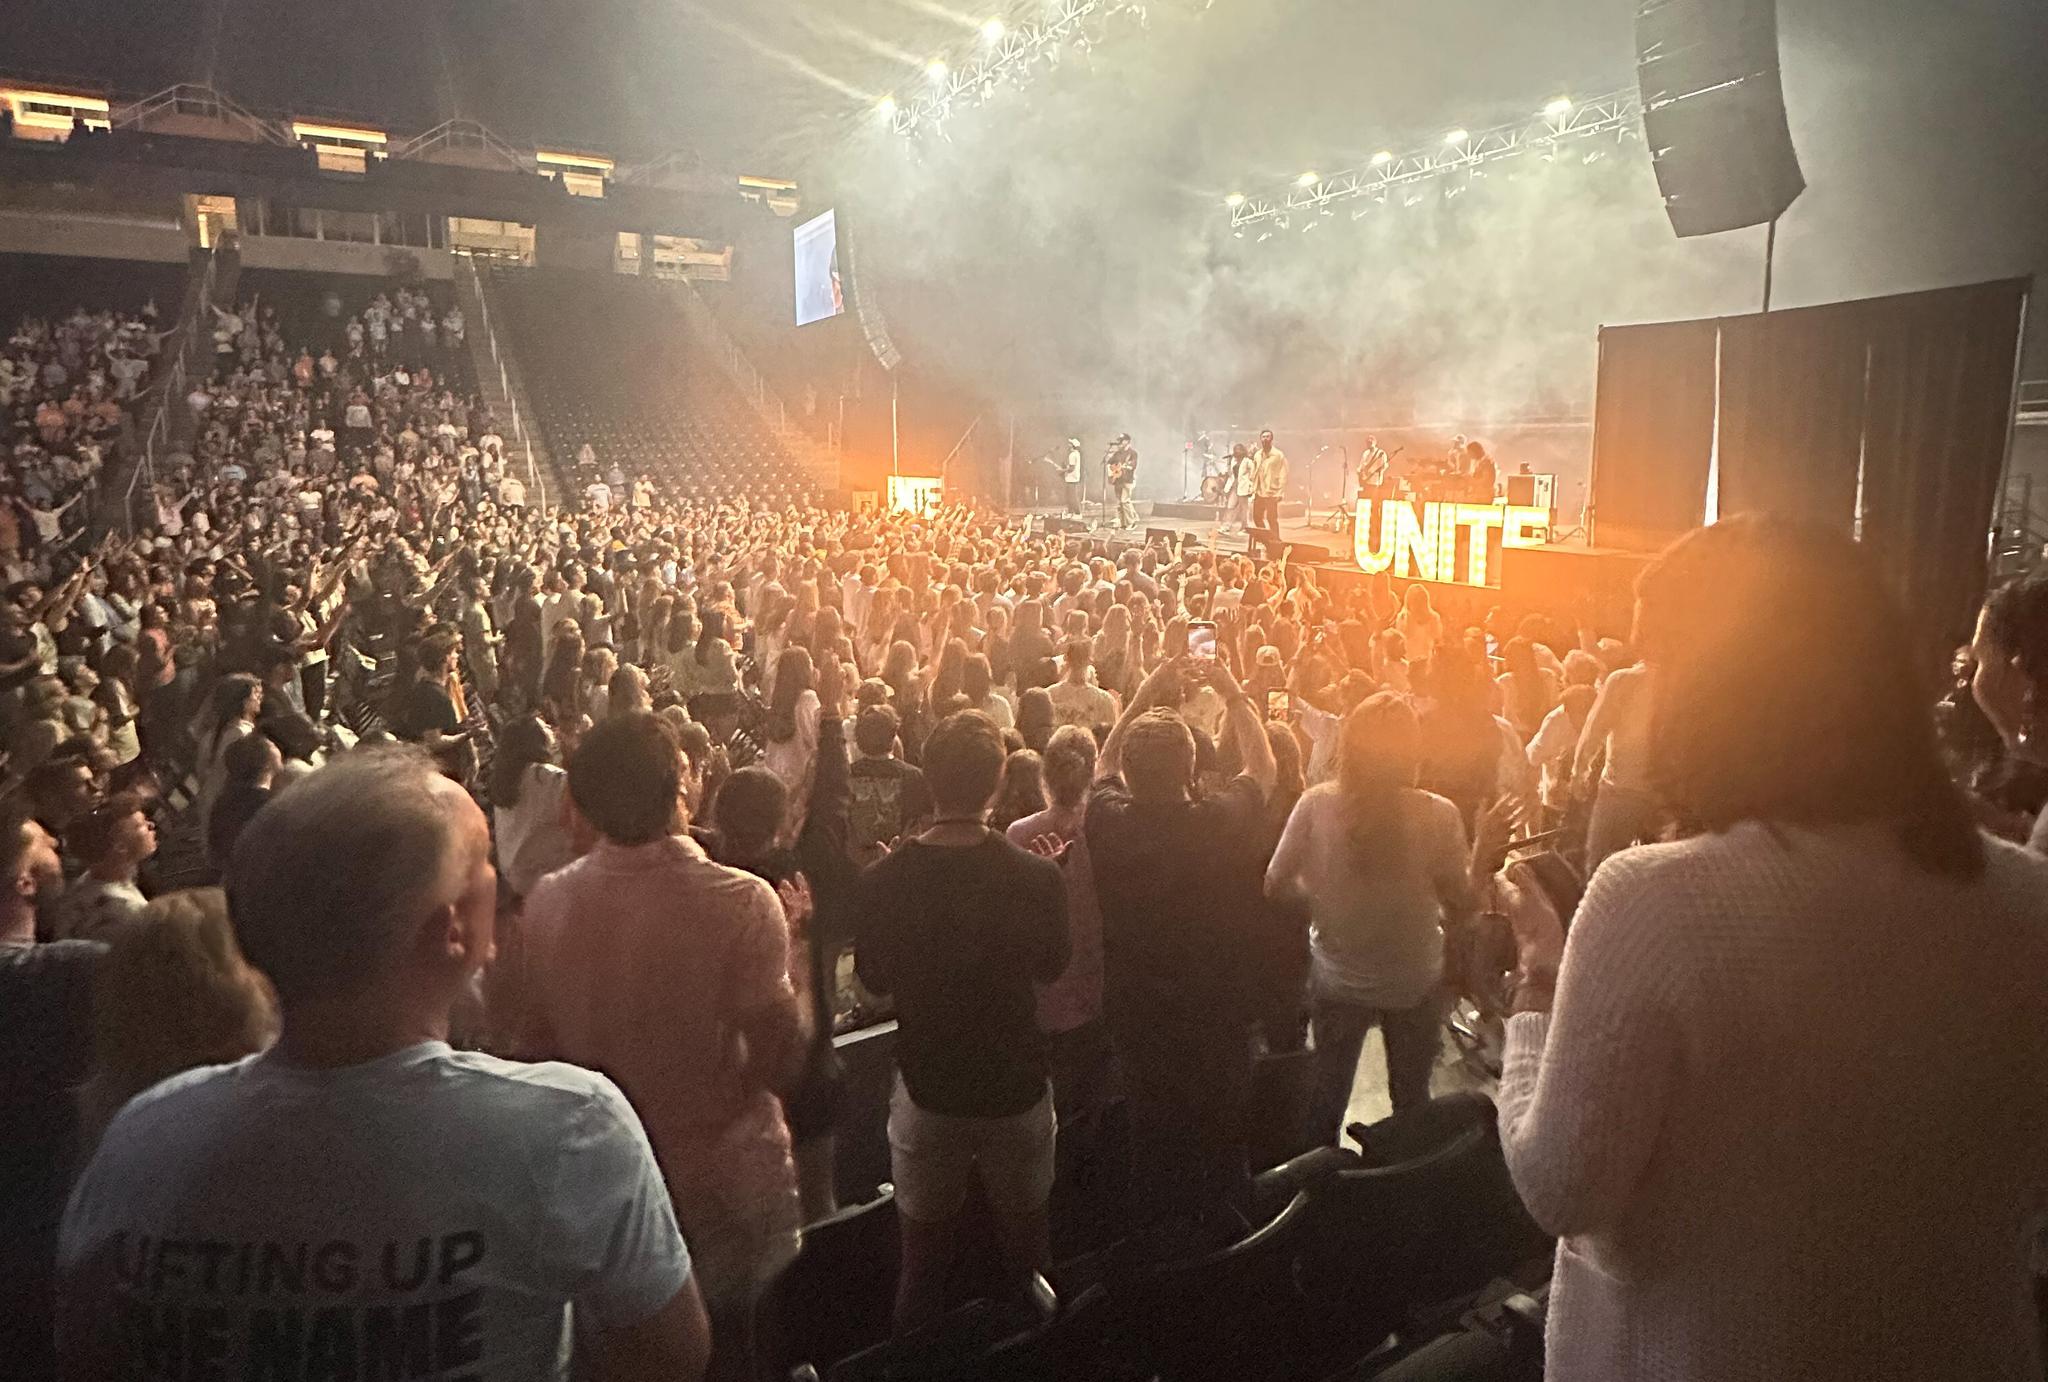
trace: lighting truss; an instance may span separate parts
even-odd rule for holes
[[[1090,45],[1101,36],[1102,26],[1114,17],[1128,15],[1142,24],[1149,23],[1145,0],[1054,0],[1042,17],[1003,28],[997,38],[979,40],[971,56],[949,55],[930,71],[944,73],[931,79],[913,96],[891,96],[885,106],[894,132],[908,136],[937,131],[949,115],[961,108],[977,106],[994,95],[1002,81],[1020,85],[1038,63],[1058,64],[1064,47],[1072,41]]]
[[[1394,191],[1533,152],[1546,155],[1564,145],[1606,134],[1628,137],[1639,129],[1642,107],[1639,90],[1632,88],[1561,108],[1561,100],[1528,119],[1480,131],[1455,131],[1431,144],[1405,153],[1382,153],[1364,166],[1310,180],[1306,173],[1283,195],[1234,197],[1228,202],[1234,231],[1278,222],[1283,229],[1291,212],[1321,215],[1334,204],[1368,198],[1382,198]]]

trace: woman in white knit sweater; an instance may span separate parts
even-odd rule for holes
[[[1639,583],[1638,638],[1660,662],[1650,768],[1659,791],[1697,835],[1617,854],[1597,872],[1565,942],[1556,914],[1512,871],[1502,890],[1522,951],[1499,1106],[1510,1169],[1532,1214],[1560,1237],[1548,1340],[1550,1382],[1686,1379],[2012,1379],[2041,1378],[2026,1269],[2025,1231],[2048,1197],[2048,863],[1978,835],[1940,766],[1929,708],[1899,632],[1905,625],[1870,560],[1848,539],[1817,530],[1738,518],[1682,539]]]

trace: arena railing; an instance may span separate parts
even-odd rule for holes
[[[491,360],[498,370],[500,389],[510,411],[515,440],[521,448],[527,472],[527,483],[539,507],[546,508],[547,488],[534,459],[532,442],[525,428],[518,401],[510,382],[510,376],[491,320],[488,295],[473,256],[463,254],[458,256],[470,278],[473,298],[478,306],[479,325],[491,354]]]
[[[200,322],[210,315],[217,266],[214,255],[208,254],[196,294],[188,294],[180,320],[172,334],[168,351],[159,351],[159,360],[170,357],[170,365],[151,386],[156,393],[151,424],[147,430],[139,463],[133,468],[123,502],[127,527],[132,536],[135,526],[135,491],[146,475],[153,489],[156,482],[155,462],[158,448],[169,444],[175,408],[183,405],[189,373],[187,362],[191,344]]]

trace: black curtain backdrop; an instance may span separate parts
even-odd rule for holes
[[[1864,459],[1864,542],[1879,552],[1916,623],[1915,635],[1933,650],[1945,651],[1967,638],[1985,588],[1988,529],[1996,508],[2011,424],[2014,369],[2029,281],[2011,280],[1883,299],[1866,304],[1869,360]]]
[[[1881,303],[1855,302],[1721,320],[1718,511],[1722,517],[1756,511],[1818,522],[1847,533],[1854,529],[1867,369],[1867,322]]]
[[[1714,425],[1716,324],[1712,320],[1606,327],[1600,331],[1592,482],[1594,541],[1606,546],[1654,551],[1703,520]]]

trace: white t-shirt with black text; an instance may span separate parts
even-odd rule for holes
[[[132,1100],[116,1117],[71,1195],[58,1260],[68,1294],[113,1352],[113,1376],[155,1375],[153,1359],[182,1358],[179,1376],[558,1379],[566,1376],[571,1309],[580,1328],[611,1329],[639,1323],[664,1307],[690,1279],[690,1261],[641,1122],[611,1080],[571,1065],[514,1063],[428,1041],[361,1065],[329,1070],[291,1066],[272,1053],[177,1075]]]

